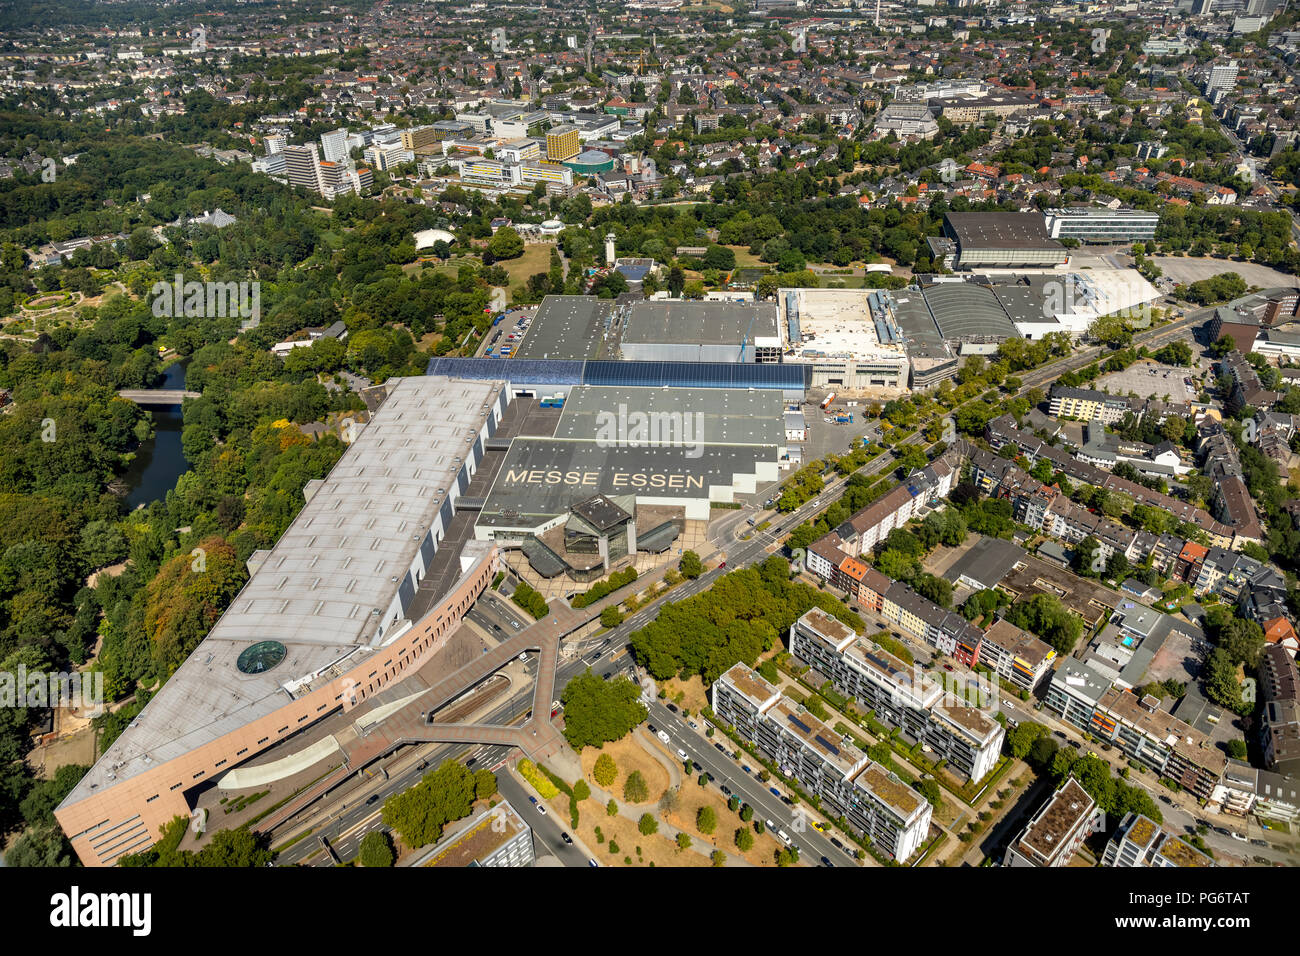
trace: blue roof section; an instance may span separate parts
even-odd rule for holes
[[[488,358],[442,358],[431,359],[426,371],[427,375],[443,375],[474,380],[507,380],[519,383],[547,385],[612,385],[657,387],[662,386],[708,388],[757,388],[791,390],[807,390],[811,379],[811,366],[797,364],[705,363],[651,361],[592,361]]]
[[[661,386],[731,388],[778,388],[790,390],[806,390],[811,373],[811,366],[796,365],[743,363],[707,363],[652,361],[587,361],[583,384],[592,385]]]
[[[583,361],[570,360],[545,360],[478,358],[452,358],[442,357],[432,359],[426,371],[426,375],[442,375],[473,380],[508,380],[522,383],[548,385],[581,385]]]

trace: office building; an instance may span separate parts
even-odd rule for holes
[[[1075,239],[1082,243],[1121,243],[1144,242],[1154,239],[1159,213],[1130,209],[1113,210],[1095,207],[1070,207],[1045,210],[1046,229],[1052,239]]]
[[[1207,95],[1217,90],[1232,90],[1236,86],[1239,70],[1238,60],[1230,60],[1222,62],[1217,62],[1212,65],[1204,88]]]

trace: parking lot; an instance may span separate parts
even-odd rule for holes
[[[1139,361],[1123,371],[1108,374],[1097,379],[1095,387],[1113,394],[1122,395],[1134,394],[1142,398],[1153,398],[1178,403],[1195,402],[1197,393],[1194,388],[1185,383],[1193,375],[1192,370],[1145,361]]]

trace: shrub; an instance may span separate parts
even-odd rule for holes
[[[641,834],[647,836],[652,835],[658,831],[658,822],[650,813],[645,813],[639,818],[638,825],[638,829]]]
[[[753,848],[755,841],[755,837],[750,829],[742,827],[735,830],[734,837],[734,842],[736,846],[742,853],[747,852]]]
[[[608,816],[612,817],[618,815],[618,806],[615,800],[611,799],[606,806],[606,811]]]
[[[696,821],[696,825],[698,830],[706,835],[710,835],[715,831],[717,823],[716,813],[711,806],[706,805],[700,808],[697,814]]]
[[[541,773],[531,760],[523,759],[517,765],[517,769],[520,774],[539,794],[543,799],[551,799],[558,795],[560,791],[545,775]]]
[[[679,850],[684,850],[690,847],[692,843],[692,841],[688,834],[684,832],[679,832],[676,838],[676,842]]]

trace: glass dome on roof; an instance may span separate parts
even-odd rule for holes
[[[269,640],[256,643],[243,650],[237,659],[236,666],[239,671],[246,674],[259,674],[269,671],[281,663],[287,654],[287,650],[283,644],[277,641]]]

